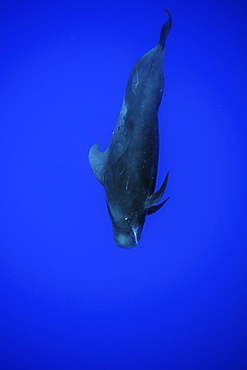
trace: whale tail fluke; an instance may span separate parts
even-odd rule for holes
[[[169,17],[167,21],[163,26],[161,30],[160,35],[159,45],[163,48],[164,48],[166,37],[167,39],[167,35],[168,35],[171,28],[172,23],[172,19],[170,13],[169,14],[168,10],[164,10],[168,17]]]

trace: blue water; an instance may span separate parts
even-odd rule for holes
[[[123,1],[97,1],[87,3],[76,1],[2,1],[0,5],[0,139],[1,170],[0,257],[0,333],[1,342],[0,369],[192,369],[247,369],[247,200],[246,196],[247,170],[246,88],[247,42],[246,8],[243,1]],[[166,7],[173,17],[173,26],[168,37],[165,64],[166,85],[160,112],[160,156],[158,186],[162,183],[165,174],[169,169],[170,175],[166,196],[172,197],[159,212],[147,218],[140,244],[129,250],[120,249],[114,244],[110,221],[105,204],[103,188],[96,180],[90,168],[87,157],[91,145],[100,141],[102,150],[107,147],[120,109],[129,73],[136,60],[156,44],[161,27],[167,19],[163,11]]]

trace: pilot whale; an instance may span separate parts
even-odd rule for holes
[[[115,242],[119,247],[128,248],[136,246],[139,242],[146,216],[155,212],[161,208],[169,198],[158,204],[164,194],[168,180],[168,172],[158,191],[154,192],[156,183],[159,149],[158,112],[164,89],[164,76],[163,65],[165,53],[165,41],[170,30],[172,22],[169,12],[165,10],[169,20],[162,27],[158,44],[138,60],[131,71],[122,105],[109,146],[105,151],[99,151],[99,144],[94,144],[89,151],[89,159],[90,165],[97,179],[104,187],[108,211],[111,218]]]

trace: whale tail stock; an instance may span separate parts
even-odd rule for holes
[[[168,35],[171,28],[172,23],[172,19],[170,14],[168,10],[164,10],[168,17],[169,17],[166,23],[165,23],[161,29],[160,36],[159,45],[163,48],[164,48],[166,37],[167,39],[167,35]]]

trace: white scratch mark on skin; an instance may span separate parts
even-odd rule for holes
[[[136,90],[138,85],[139,85],[139,75],[137,70],[133,80],[132,86],[132,90],[135,95],[136,95],[136,91],[134,90]]]
[[[130,174],[129,173],[128,177],[125,188],[126,190],[127,191],[128,191],[128,187]]]
[[[119,174],[119,176],[122,175],[125,170],[124,168]]]
[[[134,236],[136,244],[138,244],[138,228],[137,227],[133,227],[132,229]]]

